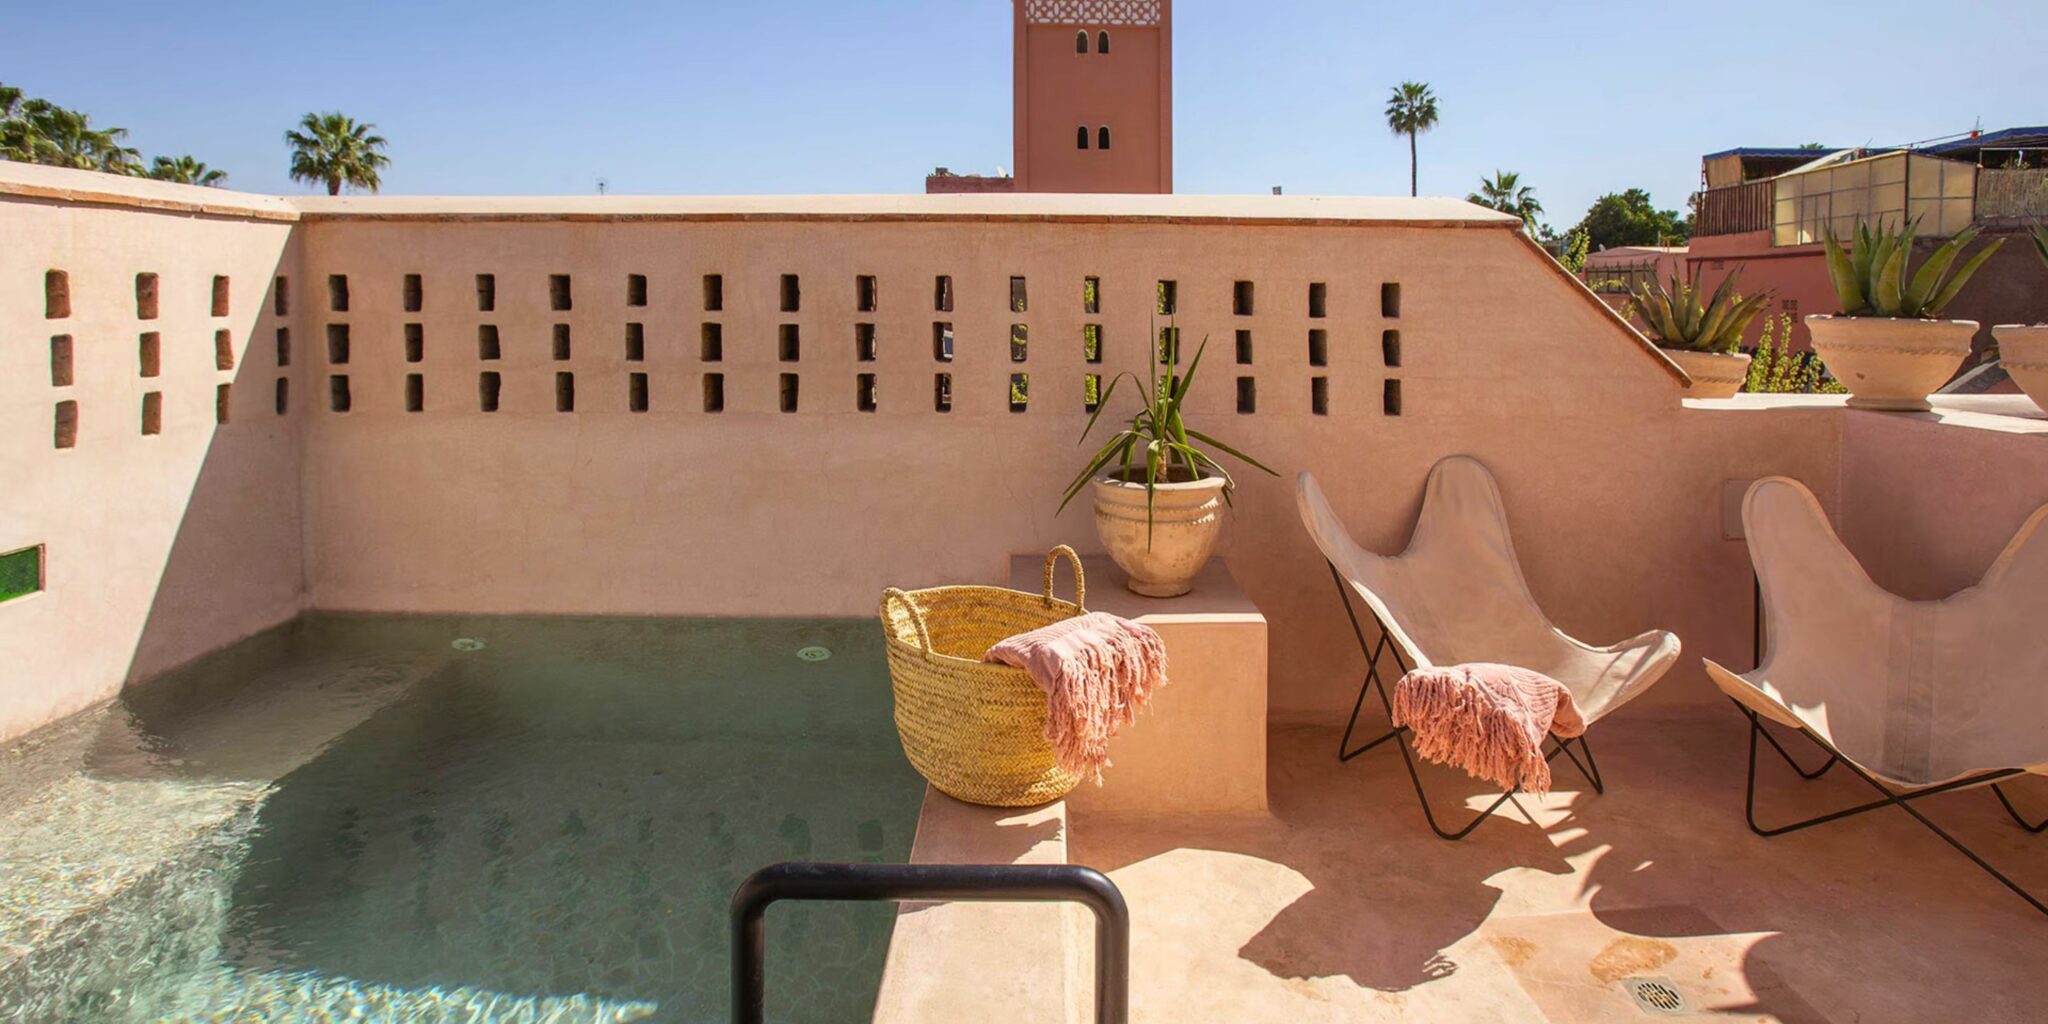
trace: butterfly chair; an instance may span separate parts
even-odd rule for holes
[[[1407,549],[1398,556],[1382,556],[1359,547],[1334,513],[1313,475],[1303,472],[1297,478],[1298,512],[1328,563],[1368,669],[1338,750],[1343,762],[1392,740],[1399,750],[1432,831],[1447,841],[1464,838],[1520,789],[1514,786],[1455,832],[1441,827],[1417,772],[1404,727],[1396,727],[1354,749],[1350,742],[1368,691],[1376,692],[1391,720],[1391,702],[1379,667],[1388,653],[1402,674],[1415,668],[1481,662],[1510,664],[1549,675],[1568,689],[1588,726],[1644,691],[1666,672],[1679,656],[1680,641],[1668,631],[1651,631],[1609,647],[1589,647],[1558,630],[1536,605],[1515,555],[1499,490],[1491,473],[1476,459],[1460,455],[1441,459],[1429,472],[1418,521]],[[1599,793],[1605,786],[1583,733],[1576,741],[1584,762],[1571,749],[1573,741],[1551,737],[1546,759],[1566,756]],[[1354,593],[1378,624],[1378,642],[1368,644],[1354,606]]]
[[[1939,601],[1909,602],[1878,587],[1839,540],[1811,491],[1795,480],[1773,476],[1753,483],[1745,496],[1742,520],[1758,581],[1762,624],[1769,648],[1753,671],[1739,675],[1708,659],[1709,677],[1736,702],[1751,723],[1746,806],[1747,823],[1759,836],[1775,836],[1886,807],[1899,807],[2044,914],[2048,908],[1910,803],[1937,794],[1989,784],[2010,817],[2033,834],[2048,828],[2024,819],[2000,783],[2025,774],[2048,775],[2048,644],[2041,639],[2048,620],[2048,538],[2035,536],[2048,514],[2048,505],[2032,514],[1978,584]],[[1817,778],[1840,763],[1878,792],[1877,800],[1769,829],[1759,824],[1754,809],[1759,736],[1805,779]],[[1827,756],[1815,769],[1802,767],[1765,725],[1766,721],[1799,731]]]

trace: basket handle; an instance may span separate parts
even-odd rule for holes
[[[890,587],[883,590],[882,611],[885,617],[891,602],[900,602],[909,613],[915,627],[923,656],[928,661],[932,656],[932,648],[926,623],[921,611],[907,593],[897,588]]]
[[[1063,544],[1055,547],[1047,554],[1044,566],[1044,589],[1043,600],[1049,607],[1054,599],[1054,577],[1057,561],[1063,555],[1072,565],[1075,583],[1075,593],[1074,604],[1085,612],[1085,575],[1079,555],[1069,546]]]

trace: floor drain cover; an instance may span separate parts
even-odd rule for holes
[[[451,642],[451,647],[457,651],[470,652],[484,649],[486,645],[482,639],[464,637],[456,639]]]
[[[830,650],[822,646],[807,646],[797,650],[797,657],[802,660],[812,662],[818,662],[826,660],[832,656]]]
[[[1656,1015],[1678,1015],[1687,1012],[1685,1000],[1677,988],[1664,978],[1628,978],[1621,981],[1622,987],[1643,1012]]]

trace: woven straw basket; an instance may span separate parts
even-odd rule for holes
[[[1031,594],[993,586],[943,586],[906,592],[893,588],[884,591],[880,612],[893,684],[895,721],[908,760],[935,788],[957,799],[979,805],[1013,807],[1042,804],[1065,795],[1077,785],[1078,777],[1060,768],[1045,737],[1047,697],[1023,669],[980,661],[987,650],[1002,639],[1084,613],[1085,581],[1077,554],[1062,544],[1046,556],[1044,594]],[[1054,568],[1061,555],[1071,562],[1075,577],[1074,602],[1053,598]]]

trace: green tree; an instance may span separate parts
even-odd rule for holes
[[[1407,81],[1393,88],[1385,109],[1387,124],[1394,135],[1407,135],[1411,150],[1411,196],[1418,195],[1417,135],[1438,125],[1439,116],[1437,100],[1427,83]]]
[[[212,168],[189,155],[174,157],[156,156],[148,173],[150,178],[178,183],[217,187],[225,183],[227,176],[226,172]]]
[[[1535,197],[1532,187],[1520,184],[1518,173],[1497,170],[1492,179],[1482,179],[1479,192],[1468,195],[1468,201],[1519,217],[1532,235],[1538,233],[1537,218],[1543,211],[1542,205]]]
[[[127,175],[142,174],[143,167],[138,150],[122,144],[128,132],[120,128],[95,129],[88,114],[59,107],[39,99],[29,99],[22,104],[28,124],[30,147],[38,162],[56,166]]]
[[[1632,188],[1620,193],[1609,193],[1596,200],[1574,231],[1585,234],[1594,250],[1623,245],[1682,245],[1690,235],[1691,222],[1672,210],[1656,210],[1647,191]]]
[[[375,192],[381,186],[379,171],[390,163],[383,152],[388,140],[372,133],[373,124],[359,122],[338,112],[320,114],[308,113],[302,119],[297,130],[285,132],[285,140],[293,148],[290,173],[293,180],[325,186],[330,196],[338,195],[344,186]]]

